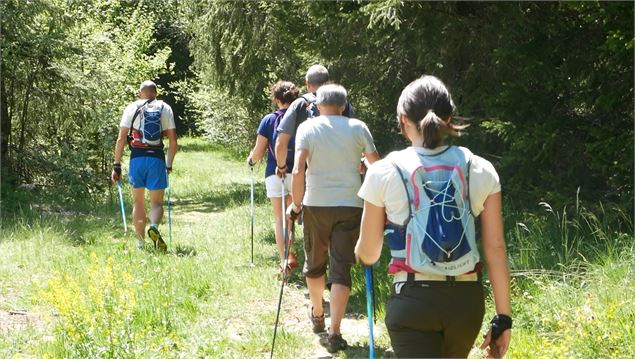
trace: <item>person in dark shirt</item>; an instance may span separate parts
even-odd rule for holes
[[[277,158],[277,165],[276,174],[281,177],[285,176],[289,167],[285,163],[287,160],[287,154],[286,150],[289,143],[291,143],[299,125],[307,119],[320,116],[320,113],[316,101],[316,91],[323,85],[329,82],[329,72],[324,66],[317,64],[311,66],[308,70],[305,77],[305,84],[308,92],[292,102],[276,129],[279,133],[274,147]],[[342,115],[351,118],[355,117],[354,109],[348,101],[344,108]],[[295,155],[291,152],[291,156]]]
[[[276,130],[282,118],[290,105],[299,96],[299,91],[293,83],[284,81],[279,81],[271,87],[272,98],[278,110],[263,117],[257,131],[256,143],[247,160],[251,167],[267,153],[265,176],[266,196],[270,198],[275,220],[275,238],[281,261],[281,271],[289,271],[298,266],[295,253],[289,253],[289,260],[286,268],[284,268],[284,250],[285,246],[282,233],[282,223],[283,217],[281,212],[283,195],[285,199],[285,209],[291,204],[291,180],[284,182],[284,193],[282,193],[282,179],[276,175],[276,154],[274,148],[278,134]],[[288,141],[285,159],[287,171],[290,172],[293,167],[294,139]]]

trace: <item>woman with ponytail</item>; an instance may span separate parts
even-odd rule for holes
[[[256,143],[248,157],[247,162],[251,166],[263,158],[266,151],[267,159],[265,173],[265,184],[267,195],[271,200],[275,221],[275,236],[281,262],[281,271],[289,271],[298,266],[295,253],[289,253],[289,260],[287,266],[283,269],[285,248],[282,232],[282,222],[283,218],[280,208],[282,208],[282,197],[286,198],[285,209],[291,204],[291,181],[285,181],[285,189],[283,194],[281,188],[281,179],[274,174],[277,167],[274,148],[277,136],[277,127],[289,106],[299,95],[299,91],[293,83],[286,81],[279,81],[271,87],[272,100],[276,107],[276,111],[263,117],[257,131]],[[290,173],[294,163],[294,152],[295,142],[293,138],[288,144],[287,173]]]
[[[505,355],[511,339],[511,311],[509,291],[509,276],[503,235],[501,189],[498,175],[490,162],[463,147],[446,145],[444,141],[448,135],[457,136],[464,127],[452,123],[454,105],[447,87],[435,76],[422,76],[408,85],[402,92],[397,105],[398,122],[402,133],[413,146],[393,152],[370,167],[358,195],[364,200],[360,237],[355,250],[358,260],[368,266],[379,259],[384,239],[390,248],[391,256],[389,271],[393,279],[392,291],[386,306],[386,324],[396,357],[404,358],[467,357],[481,328],[484,312],[484,298],[481,270],[483,266],[477,246],[473,219],[480,218],[480,242],[492,290],[497,315],[493,319],[481,348],[489,347],[489,356],[500,357]]]

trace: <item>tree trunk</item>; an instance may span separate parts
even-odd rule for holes
[[[11,119],[9,115],[7,103],[7,95],[4,81],[3,77],[0,77],[0,163],[5,169],[8,164],[9,141],[11,130]]]
[[[24,167],[24,148],[25,142],[26,122],[28,114],[28,110],[29,100],[34,80],[32,76],[28,80],[25,96],[21,117],[20,126],[20,135],[18,149],[18,156],[16,157],[18,160],[17,172],[19,177],[22,182],[25,178],[24,174],[26,173]]]

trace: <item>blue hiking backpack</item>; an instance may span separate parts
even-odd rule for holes
[[[471,211],[469,196],[469,175],[471,152],[466,148],[451,146],[441,153],[434,155],[422,155],[411,149],[400,151],[389,158],[401,177],[408,197],[409,207],[409,217],[403,225],[387,222],[384,234],[391,249],[393,263],[401,262],[408,268],[421,273],[454,276],[473,271],[479,260],[479,254],[476,244],[474,217]]]
[[[128,136],[131,146],[140,147],[162,147],[162,133],[161,116],[163,109],[163,101],[158,101],[154,102],[150,99],[140,106],[136,110],[132,120],[130,131]],[[134,129],[134,122],[138,116],[140,119],[140,124],[138,130]]]

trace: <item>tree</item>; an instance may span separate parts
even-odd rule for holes
[[[458,140],[493,162],[500,172],[506,194],[520,203],[535,204],[540,198],[562,202],[572,198],[580,186],[582,198],[615,200],[626,204],[632,212],[633,180],[633,50],[633,3],[551,3],[533,2],[511,3],[449,3],[385,0],[372,2],[322,2],[302,1],[290,3],[209,1],[190,4],[187,12],[193,39],[191,44],[197,81],[216,96],[216,103],[199,101],[206,114],[205,125],[214,128],[214,139],[247,145],[260,115],[271,109],[264,88],[279,78],[301,83],[303,73],[310,64],[318,62],[328,66],[334,80],[346,87],[361,119],[368,123],[382,153],[404,146],[394,119],[396,102],[400,92],[406,84],[425,73],[439,76],[451,89],[461,117],[471,124],[467,136]],[[219,103],[241,108],[241,119],[213,115],[222,112]]]

